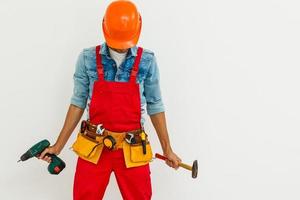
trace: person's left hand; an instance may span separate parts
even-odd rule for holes
[[[181,159],[172,151],[168,151],[170,152],[165,152],[164,155],[167,159],[166,162],[166,164],[169,166],[177,170],[179,167],[179,163],[181,163]]]

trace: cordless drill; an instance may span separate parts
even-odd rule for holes
[[[25,153],[21,156],[19,161],[25,161],[33,157],[39,156],[46,148],[50,146],[50,142],[46,139],[39,142],[33,146]],[[50,157],[51,157],[51,161],[49,165],[48,166],[48,170],[50,174],[54,174],[56,175],[60,173],[65,167],[66,165],[63,160],[62,160],[58,157],[56,155],[47,153],[46,155]]]

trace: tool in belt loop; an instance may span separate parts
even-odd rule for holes
[[[135,144],[136,143],[135,134],[130,132],[127,132],[125,139],[128,144]]]
[[[81,133],[84,133],[87,128],[87,123],[84,119],[81,123],[80,130]]]
[[[100,135],[103,135],[104,130],[105,132],[105,127],[104,129],[103,124],[98,124],[96,129],[96,133]]]
[[[146,151],[146,133],[145,133],[143,125],[141,125],[142,132],[141,130],[140,134],[141,140],[143,151],[144,156],[147,152]]]
[[[111,135],[107,135],[107,136],[103,138],[103,142],[104,146],[108,148],[109,150],[113,150],[114,149],[116,144],[117,144],[116,140]]]

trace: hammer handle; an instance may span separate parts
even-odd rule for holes
[[[184,163],[179,163],[179,166],[188,170],[192,171],[192,166],[188,165]],[[166,160],[168,159],[164,156],[157,153],[156,152],[155,157],[162,160]]]
[[[192,166],[188,165],[184,163],[179,163],[179,166],[188,170],[192,171]]]
[[[168,159],[164,156],[157,153],[156,152],[155,157],[162,160],[166,160]]]

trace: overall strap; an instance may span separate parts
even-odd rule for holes
[[[104,81],[104,72],[102,62],[101,50],[101,46],[99,45],[97,46],[96,47],[95,53],[96,55],[96,63],[98,76],[98,80],[100,81]]]
[[[143,48],[139,47],[138,46],[137,55],[135,59],[133,67],[131,71],[130,80],[128,81],[132,82],[136,82],[136,78],[139,68],[139,66],[143,50]]]

